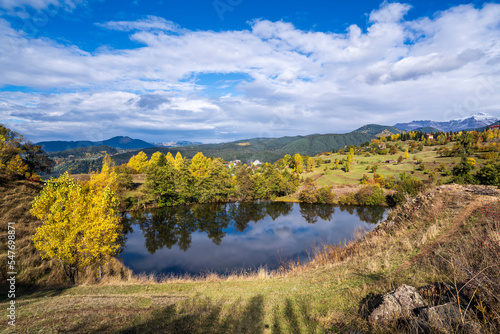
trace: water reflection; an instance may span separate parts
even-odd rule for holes
[[[129,231],[124,251],[121,256],[126,264],[136,271],[155,272],[198,273],[203,270],[222,271],[238,268],[265,265],[275,267],[279,265],[279,259],[297,257],[304,260],[313,244],[337,242],[349,237],[355,227],[370,229],[384,218],[385,209],[378,207],[335,207],[331,205],[301,204],[277,202],[253,202],[255,203],[200,204],[189,206],[178,206],[147,211],[132,212],[125,220],[125,229]]]

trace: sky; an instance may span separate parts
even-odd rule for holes
[[[415,120],[445,121],[482,111],[500,118],[500,1],[354,1],[312,0],[308,1],[214,0],[0,0],[0,122],[36,142],[44,140],[87,140],[98,141],[121,135],[153,142],[183,140],[213,143],[249,138],[306,135],[316,133],[345,133],[370,123],[388,125]]]

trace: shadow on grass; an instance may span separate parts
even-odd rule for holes
[[[277,308],[274,310],[272,332],[273,334],[288,333],[298,334],[303,333],[320,333],[324,332],[323,329],[315,318],[310,313],[311,309],[310,305],[304,300],[294,300],[287,298],[282,309]]]
[[[29,299],[37,298],[42,297],[55,297],[60,295],[70,287],[53,287],[55,288],[47,287],[40,287],[33,285],[25,286],[16,284],[16,290],[15,292],[16,298]],[[6,291],[0,294],[0,303],[10,301],[8,297],[9,286],[4,284],[0,285],[0,291]]]
[[[253,333],[258,334],[264,332],[264,298],[261,294],[251,298],[246,305],[242,305],[241,299],[230,305],[225,305],[224,301],[213,302],[207,298],[196,298],[165,307],[153,312],[149,318],[143,322],[120,331],[120,333],[126,334],[139,333]],[[74,328],[71,330],[79,330],[79,328]]]

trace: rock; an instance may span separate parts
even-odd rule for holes
[[[446,331],[454,331],[461,323],[462,318],[458,307],[456,303],[449,303],[423,309],[422,309],[420,314],[426,319],[431,328],[435,328]]]
[[[421,308],[427,306],[427,304],[414,287],[406,285],[402,285],[394,291],[383,296],[383,302],[372,312],[368,318],[369,322],[373,324],[387,323],[402,318],[407,318],[412,316],[415,309]]]

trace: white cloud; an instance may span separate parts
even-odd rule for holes
[[[104,28],[113,30],[128,31],[138,30],[145,31],[163,30],[166,31],[181,31],[180,27],[174,23],[163,18],[153,16],[149,16],[145,19],[134,21],[112,21],[104,23],[97,23],[97,25]]]
[[[101,23],[100,27],[129,32],[131,39],[144,45],[134,49],[116,50],[102,48],[92,53],[45,38],[30,38],[12,28],[7,21],[0,19],[0,85],[27,86],[57,94],[0,92],[0,117],[22,121],[9,124],[17,130],[36,139],[62,137],[85,140],[81,132],[104,128],[101,132],[116,135],[136,133],[138,137],[155,141],[181,139],[216,140],[261,136],[272,136],[349,131],[367,123],[391,124],[416,119],[442,120],[486,109],[495,116],[500,116],[492,107],[500,105],[500,85],[497,78],[500,71],[500,5],[488,4],[478,9],[471,5],[454,7],[428,18],[405,21],[404,16],[410,7],[404,4],[386,3],[370,14],[371,25],[364,31],[352,24],[344,34],[304,31],[287,22],[253,21],[249,30],[216,32],[186,30],[165,19],[151,16],[142,20]],[[243,74],[250,79],[220,86],[221,94],[209,91],[214,87],[208,84],[198,84],[193,78],[201,74]]]
[[[27,9],[29,8],[39,13],[46,11],[44,15],[52,16],[56,14],[58,10],[62,9],[67,12],[71,12],[79,5],[86,3],[86,0],[0,0],[0,16],[3,9],[5,14],[13,16],[17,16],[27,19],[29,16]],[[43,14],[41,17],[37,17],[37,19],[43,18]]]
[[[396,3],[389,3],[385,2],[381,5],[380,9],[372,11],[369,17],[370,21],[373,22],[385,23],[394,22],[400,22],[403,18],[411,8],[411,6],[406,4]]]

